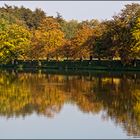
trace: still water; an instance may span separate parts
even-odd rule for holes
[[[44,138],[61,138],[59,139],[68,138],[86,138],[90,139],[99,138],[140,138],[140,73],[104,73],[81,74],[64,74],[52,73],[54,74],[46,73],[29,73],[21,72],[23,73],[2,71],[0,73],[0,138]]]

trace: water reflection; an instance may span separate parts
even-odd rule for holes
[[[140,136],[140,75],[136,74],[104,75],[96,74],[98,75],[74,75],[76,76],[68,75],[49,74],[47,73],[43,74],[37,73],[21,73],[2,71],[0,74],[0,115],[7,118],[23,116],[24,117],[31,114],[35,112],[39,115],[43,115],[52,118],[59,113],[64,105],[65,104],[69,103],[77,106],[82,112],[96,114],[102,111],[106,112],[102,115],[102,119],[107,121],[110,117],[112,121],[114,121],[116,125],[119,125],[124,128],[124,129],[128,135],[136,136]]]

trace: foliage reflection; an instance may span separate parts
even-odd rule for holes
[[[43,115],[51,118],[61,111],[62,108],[66,103],[75,105],[84,113],[89,113],[96,114],[102,111],[102,118],[105,120],[110,119],[115,122],[116,125],[120,124],[129,135],[140,136],[140,79],[139,74],[131,74],[133,75],[125,74],[108,76],[102,75],[93,75],[85,76],[77,75],[73,76],[67,75],[47,74],[43,74],[37,73],[36,74],[30,73],[24,73],[6,72],[2,71],[4,72],[0,72],[0,115],[7,118],[23,116],[24,117],[34,112],[39,115]]]

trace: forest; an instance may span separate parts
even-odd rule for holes
[[[67,60],[92,60],[96,59],[101,60],[101,59],[114,60],[121,60],[122,63],[130,63],[135,60],[140,58],[140,4],[136,3],[132,3],[124,6],[124,8],[117,14],[112,16],[111,20],[104,20],[100,21],[96,19],[81,21],[73,20],[66,21],[60,13],[57,13],[57,17],[49,16],[40,8],[36,8],[34,11],[30,9],[23,6],[19,7],[15,6],[10,6],[6,4],[2,7],[0,7],[0,63],[3,64],[16,60],[60,60],[58,61]]]

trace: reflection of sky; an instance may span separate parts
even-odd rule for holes
[[[110,19],[114,14],[119,12],[124,6],[125,4],[132,3],[131,1],[0,1],[0,6],[3,6],[4,4],[5,3],[11,5],[15,5],[19,6],[24,5],[24,6],[29,8],[34,9],[37,7],[39,7],[44,10],[47,14],[52,16],[56,16],[56,12],[60,12],[66,20],[73,19],[83,20],[90,19]],[[140,1],[134,1],[132,2],[140,3]]]
[[[123,131],[121,127],[115,125],[112,121],[108,120],[103,121],[101,118],[102,112],[98,114],[92,115],[94,114],[85,114],[80,111],[79,110],[76,106],[74,106],[67,104],[62,108],[61,112],[55,115],[54,118],[50,118],[38,116],[35,114],[30,115],[32,116],[27,116],[23,119],[24,118],[16,118],[18,119],[12,118],[10,119],[0,118],[0,138],[35,138],[61,138],[59,139],[66,138],[95,138],[127,138],[126,134]]]

